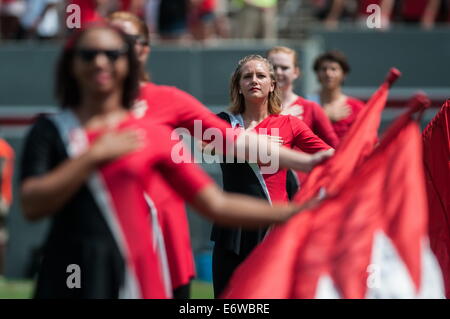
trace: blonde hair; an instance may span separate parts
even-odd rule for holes
[[[133,24],[137,28],[139,36],[143,37],[147,43],[146,45],[149,46],[150,44],[150,33],[148,28],[145,22],[137,16],[129,12],[125,11],[117,11],[110,14],[106,19],[111,23],[115,21],[120,21],[129,22]],[[148,82],[150,81],[150,77],[149,73],[145,69],[145,65],[142,65],[140,72],[140,81]]]
[[[299,68],[298,57],[298,52],[288,47],[282,46],[276,46],[274,47],[273,47],[267,51],[266,55],[268,58],[271,54],[282,53],[289,54],[293,56],[294,67]]]
[[[245,109],[245,101],[244,97],[240,92],[240,82],[242,75],[242,69],[245,64],[251,61],[256,60],[262,62],[267,66],[270,76],[270,78],[274,84],[274,88],[273,92],[269,92],[268,101],[268,110],[269,114],[277,114],[281,113],[281,98],[279,89],[276,82],[275,74],[273,66],[268,60],[259,55],[248,55],[239,61],[237,66],[231,78],[230,85],[230,95],[231,103],[229,109],[233,114],[240,114],[244,113]]]

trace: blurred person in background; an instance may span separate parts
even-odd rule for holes
[[[336,29],[339,25],[340,21],[344,18],[348,18],[352,13],[353,9],[353,5],[357,5],[354,1],[344,0],[309,0],[315,9],[315,14],[317,18],[321,20],[326,28],[331,30]]]
[[[323,21],[325,28],[332,30],[337,29],[340,23],[346,20],[351,21],[356,20],[362,28],[367,28],[367,20],[375,11],[369,6],[374,5],[378,6],[381,14],[381,23],[380,28],[385,29],[389,27],[392,14],[394,8],[395,0],[311,0],[316,9],[316,16]]]
[[[0,138],[0,276],[4,275],[5,255],[8,237],[6,224],[7,214],[12,203],[12,190],[13,176],[14,156],[14,152],[12,148],[5,140]]]
[[[214,26],[216,6],[216,0],[189,0],[189,25],[191,34],[194,40],[200,41],[204,41],[210,39],[214,36]]]
[[[278,31],[277,28],[277,0],[233,0],[232,3],[237,9],[236,16],[235,14],[234,29],[235,37],[239,38],[248,39],[262,38],[263,39],[276,39]]]
[[[20,26],[20,18],[25,12],[26,8],[24,0],[0,0],[0,37],[4,39],[16,39],[20,38],[21,29]]]
[[[144,19],[146,2],[148,2],[148,0],[118,0],[119,2],[119,7],[115,11],[127,11],[141,18],[142,19],[143,17]]]
[[[148,28],[150,36],[153,39],[157,39],[159,35],[158,34],[158,26],[159,12],[159,8],[161,1],[162,0],[147,0],[145,3],[144,11],[145,10],[144,16],[144,20]]]
[[[278,87],[280,88],[282,104],[282,110],[281,114],[288,114],[296,117],[304,121],[307,126],[321,139],[333,148],[337,147],[339,140],[327,115],[318,103],[306,99],[294,93],[294,83],[301,75],[301,71],[298,62],[298,56],[296,51],[290,48],[281,46],[270,48],[267,54],[268,60],[273,64],[275,72]],[[308,175],[303,172],[295,172],[289,170],[287,176],[287,186],[289,198],[291,200]]]
[[[216,4],[215,17],[214,25],[216,34],[219,38],[223,38],[225,39],[231,37],[231,28],[229,16],[230,12],[230,7],[229,0],[216,0]]]
[[[411,23],[420,25],[423,29],[429,29],[433,28],[437,20],[440,16],[440,11],[442,12],[445,10],[439,10],[444,8],[444,1],[440,0],[407,0],[409,1],[402,0],[400,8],[401,21],[405,23],[411,24]]]
[[[312,100],[320,104],[331,121],[334,129],[339,139],[343,138],[355,120],[358,113],[364,106],[363,102],[355,98],[345,95],[342,91],[342,86],[346,77],[350,71],[350,66],[345,55],[338,51],[329,51],[322,54],[316,58],[314,63],[313,68],[321,87],[317,95],[307,96]]]
[[[301,71],[298,62],[298,56],[296,51],[290,48],[281,46],[270,48],[267,54],[268,60],[273,64],[275,72],[278,87],[280,88],[282,104],[282,110],[281,114],[288,114],[297,117],[305,122],[312,131],[327,144],[334,148],[338,146],[339,140],[328,117],[319,104],[313,101],[310,101],[294,93],[294,83],[301,75]]]
[[[21,24],[25,34],[24,35],[25,38],[37,38],[41,40],[46,40],[53,39],[59,36],[61,31],[61,16],[60,18],[61,7],[65,4],[65,0],[26,0],[26,12],[21,18]]]
[[[159,2],[158,25],[158,33],[161,40],[169,42],[180,43],[185,43],[190,40],[188,30],[188,7],[189,5],[188,0],[163,0]]]

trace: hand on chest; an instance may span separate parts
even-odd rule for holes
[[[153,146],[152,148],[152,138],[147,134],[145,130],[138,130],[140,142],[138,147],[131,151],[112,160],[106,162],[99,167],[104,176],[108,178],[119,178],[120,180],[137,179],[145,178],[148,174],[157,157],[157,149]],[[95,142],[95,139],[91,139],[91,143]]]

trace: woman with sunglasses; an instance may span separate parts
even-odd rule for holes
[[[119,30],[107,25],[96,25],[82,30],[71,37],[64,48],[57,67],[56,92],[63,109],[60,113],[38,119],[27,136],[22,160],[21,193],[22,206],[26,217],[32,221],[51,216],[52,223],[45,245],[38,277],[35,296],[41,298],[163,298],[171,296],[171,288],[163,258],[154,250],[153,229],[149,221],[148,206],[144,192],[158,170],[176,193],[207,217],[227,225],[240,225],[253,226],[283,221],[301,208],[293,205],[270,206],[263,202],[242,196],[223,193],[202,170],[192,163],[175,164],[170,154],[174,143],[170,138],[171,132],[155,123],[138,119],[129,112],[138,91],[138,65],[131,40]]]
[[[180,127],[187,128],[194,136],[194,120],[201,121],[203,131],[209,128],[217,128],[225,138],[234,141],[235,137],[230,132],[231,125],[219,118],[191,95],[174,87],[159,85],[149,82],[149,77],[145,69],[146,63],[151,50],[149,44],[149,34],[145,23],[137,17],[127,12],[116,12],[109,16],[110,23],[120,28],[134,39],[141,39],[135,45],[135,50],[139,60],[140,86],[140,94],[133,108],[136,115],[144,117],[173,129]],[[158,177],[148,190],[150,196],[154,202],[161,225],[168,257],[172,285],[174,286],[174,298],[189,298],[190,292],[190,282],[195,275],[194,259],[192,253],[187,216],[183,200],[173,192],[166,182],[162,178]],[[308,171],[316,164],[330,155],[322,153],[311,156],[292,151],[284,147],[280,152],[280,165]],[[253,144],[259,143],[264,144],[265,140],[250,134]],[[236,139],[237,143],[244,140],[244,133],[241,139]]]
[[[290,115],[281,115],[281,98],[273,66],[268,60],[258,55],[249,55],[240,60],[231,78],[230,89],[231,106],[228,112],[219,113],[218,116],[227,121],[234,127],[239,127],[261,134],[267,134],[280,141],[282,145],[308,153],[314,153],[322,151],[333,153],[332,148],[315,135],[302,120]],[[263,239],[267,232],[267,228],[262,228],[255,230],[247,230],[240,228],[223,227],[216,224],[213,228],[211,238],[215,243],[213,253],[213,283],[215,296],[219,297],[226,286],[234,271]],[[262,168],[255,164],[238,162],[232,163],[225,162],[221,164],[224,190],[248,195],[263,199],[273,204],[289,201],[286,187],[286,181],[287,169],[282,169],[269,173],[264,172]]]

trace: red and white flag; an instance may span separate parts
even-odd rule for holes
[[[401,74],[399,70],[392,68],[384,82],[372,96],[358,115],[355,121],[348,132],[341,141],[332,159],[317,167],[311,172],[294,199],[298,201],[304,202],[318,195],[323,195],[324,192],[329,193],[333,193],[341,187],[348,179],[355,169],[372,151],[378,140],[378,130],[381,120],[382,112],[385,106],[391,85],[396,81]]]
[[[334,196],[328,199],[312,213],[314,217],[303,249],[298,252],[297,273],[292,298],[444,298],[443,283],[440,268],[430,248],[427,227],[428,210],[422,161],[422,146],[418,125],[410,117],[412,112],[408,112],[394,123],[381,142],[377,149],[355,173],[350,181]]]
[[[274,227],[266,238],[236,271],[223,297],[242,298],[291,298],[292,279],[295,274],[297,252],[303,242],[302,238],[308,234],[308,224],[312,217],[310,213],[305,212],[293,218],[287,223],[281,226]],[[335,154],[330,160],[314,169],[311,173],[300,191],[295,197],[296,201],[305,202],[316,196],[320,189],[339,189],[349,178],[355,169],[373,149],[377,140],[378,129],[381,119],[381,113],[385,106],[390,86],[401,75],[397,69],[391,69],[385,81],[367,103],[365,108],[361,111],[345,138],[340,143]],[[252,276],[247,275],[252,272]]]
[[[447,100],[441,109],[427,126],[422,134],[424,145],[424,161],[429,210],[429,228],[430,245],[440,264],[444,276],[447,298],[450,298],[450,100]]]
[[[427,227],[428,211],[422,161],[422,147],[418,126],[410,117],[418,108],[413,109],[398,119],[390,128],[375,151],[359,166],[354,162],[355,168],[347,180],[328,196],[320,206],[297,216],[283,226],[275,229],[270,235],[238,269],[223,297],[228,298],[440,298],[444,296],[441,271],[429,245]]]

